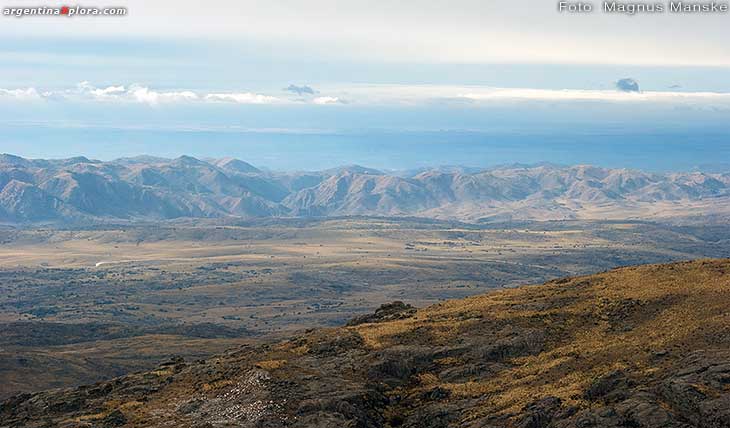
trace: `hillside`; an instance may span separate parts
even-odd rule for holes
[[[373,315],[356,318],[345,327],[311,330],[285,341],[259,346],[245,346],[209,360],[190,362],[175,359],[150,372],[132,375],[86,387],[18,396],[0,405],[0,427],[167,426],[192,427],[479,427],[692,427],[730,427],[730,259],[689,262],[622,268],[591,276],[568,278],[537,286],[509,289],[466,299],[449,301],[417,311],[404,304],[385,305]]]
[[[230,158],[201,160],[188,156],[166,159],[143,156],[103,162],[80,157],[56,160],[26,159],[10,155],[0,155],[0,223],[56,222],[141,221],[187,218],[219,218],[230,217],[243,219],[293,217],[368,216],[420,217],[475,222],[523,220],[549,220],[662,219],[699,216],[726,219],[730,211],[730,173],[675,173],[657,174],[625,169],[609,169],[583,165],[561,167],[548,164],[532,166],[506,166],[485,170],[458,168],[440,168],[398,173],[386,173],[357,165],[312,172],[266,172],[240,160]]]

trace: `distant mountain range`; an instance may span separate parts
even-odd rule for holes
[[[58,160],[27,159],[3,153],[0,157],[0,221],[7,223],[69,221],[142,220],[163,220],[189,217],[198,218],[326,217],[331,216],[410,216],[478,222],[519,220],[608,219],[639,219],[708,216],[724,216],[730,212],[730,173],[702,172],[657,174],[625,169],[609,169],[583,165],[566,167],[549,164],[504,166],[483,170],[455,167],[425,169],[394,174],[354,165],[322,171],[284,173],[263,171],[244,161],[230,158],[202,160],[187,156],[171,159],[143,156],[104,162],[80,157]]]

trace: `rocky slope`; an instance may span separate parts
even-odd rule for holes
[[[103,163],[82,157],[58,160],[31,160],[9,155],[0,155],[0,222],[159,220],[187,217],[233,217],[246,219],[263,217],[380,216],[413,216],[476,222],[515,220],[612,219],[702,216],[725,218],[730,214],[730,173],[687,173],[651,174],[639,171],[585,166],[561,167],[550,165],[500,167],[482,171],[454,168],[443,168],[399,174],[389,174],[358,166],[348,166],[324,171],[303,173],[274,173],[262,171],[245,162],[236,159],[200,160],[185,155],[174,160],[140,156]]]
[[[505,290],[463,300],[451,301],[416,311],[404,304],[390,304],[371,316],[362,317],[341,328],[308,331],[283,342],[240,348],[206,361],[168,361],[151,372],[135,374],[86,387],[18,396],[0,404],[0,427],[410,427],[415,428],[486,427],[647,427],[716,428],[730,426],[730,260],[702,261],[624,268],[590,276],[563,279],[536,286]]]

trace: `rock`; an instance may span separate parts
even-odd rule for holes
[[[121,411],[117,409],[112,412],[104,418],[102,420],[100,425],[104,428],[111,428],[123,426],[127,423],[127,419]]]
[[[586,399],[590,401],[601,399],[606,402],[616,402],[627,398],[629,394],[629,390],[631,383],[626,377],[624,372],[616,370],[594,381],[584,394]]]
[[[529,404],[523,408],[523,414],[519,417],[517,423],[514,425],[518,428],[547,428],[550,424],[556,414],[560,411],[562,402],[558,397],[548,397]]]
[[[310,353],[315,355],[328,356],[336,355],[349,350],[359,348],[363,346],[363,338],[358,334],[348,330],[342,330],[331,336],[327,336],[313,340],[310,344],[309,342]]]
[[[436,410],[419,411],[409,417],[403,424],[403,428],[449,428],[449,422],[454,419],[454,415],[447,411],[438,409]]]
[[[412,317],[418,310],[411,305],[398,301],[381,305],[374,314],[369,314],[354,318],[347,323],[348,326],[353,326],[366,323],[370,323],[383,322]]]

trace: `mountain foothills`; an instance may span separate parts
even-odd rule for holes
[[[344,327],[309,330],[287,340],[243,346],[208,360],[189,362],[175,358],[153,370],[79,388],[20,395],[0,403],[0,427],[225,427],[268,427],[559,428],[578,427],[717,428],[730,426],[730,260],[701,260],[692,262],[622,268],[595,275],[554,280],[543,285],[508,289],[460,300],[448,301],[418,310],[399,302],[382,306],[375,314],[356,318]]]
[[[520,220],[621,219],[692,217],[696,216],[725,218],[730,211],[730,173],[675,173],[657,174],[625,169],[609,169],[587,166],[562,167],[553,165],[510,166],[481,170],[462,168],[440,168],[392,174],[357,166],[343,167],[325,171],[285,173],[263,171],[238,159],[201,160],[186,156],[171,160],[144,156],[101,162],[80,157],[60,160],[32,160],[6,154],[0,156],[0,221],[13,223],[71,221],[163,220],[187,217],[200,218],[324,217],[333,216],[409,216],[477,222]]]

